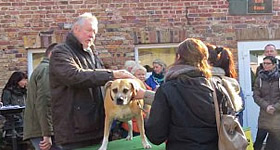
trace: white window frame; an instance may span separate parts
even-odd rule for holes
[[[27,53],[28,69],[28,77],[29,79],[34,69],[33,66],[33,54],[36,53],[45,53],[45,50],[47,49],[43,49],[40,48],[36,49],[27,49],[28,52]]]

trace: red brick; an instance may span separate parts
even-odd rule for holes
[[[70,4],[83,4],[83,1],[70,1]]]
[[[127,1],[125,0],[114,0],[111,2],[116,3],[125,3]]]
[[[10,32],[16,32],[20,29],[16,28],[6,28],[8,29],[4,29],[4,31],[9,33]]]
[[[129,3],[133,2],[131,3],[137,3],[141,0],[127,0],[128,4]]]
[[[25,6],[25,3],[21,3],[17,2],[16,3],[12,3],[12,6]]]
[[[63,13],[75,13],[75,10],[63,10]]]
[[[30,2],[29,0],[27,3],[26,1],[26,6],[39,6],[40,4],[40,2],[34,2],[36,1],[32,2],[33,1]]]
[[[23,19],[30,18],[31,18],[31,15],[20,15],[19,18]]]
[[[10,43],[10,41],[4,41],[0,40],[0,45],[9,45]]]
[[[44,5],[48,6],[56,4],[54,3],[56,2],[51,2],[43,1],[45,2],[40,2],[40,5],[44,6]]]
[[[123,16],[124,19],[129,20],[135,20],[136,18],[136,16]]]
[[[11,6],[13,4],[11,3],[0,3],[1,8],[3,6]]]
[[[43,6],[45,5],[42,5],[38,7],[40,10],[51,10],[53,8],[51,6],[47,5]]]
[[[1,7],[1,11],[4,11],[8,10],[10,8],[8,7]],[[3,13],[5,12],[1,12]]]
[[[28,6],[24,7],[22,7],[22,10],[30,10],[30,7]]]
[[[0,23],[11,23],[11,20],[1,20]]]

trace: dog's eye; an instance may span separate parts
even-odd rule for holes
[[[116,93],[118,92],[118,89],[116,88],[112,90],[115,94]]]
[[[123,93],[125,94],[130,90],[127,89],[123,89]]]

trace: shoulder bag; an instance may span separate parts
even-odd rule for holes
[[[248,142],[244,132],[241,126],[236,117],[237,116],[226,114],[222,114],[224,113],[220,112],[219,106],[217,98],[216,89],[212,82],[211,83],[214,91],[213,93],[213,97],[215,108],[215,113],[217,126],[218,136],[218,144],[219,150],[246,150],[247,146],[248,146]]]

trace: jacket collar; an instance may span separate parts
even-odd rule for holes
[[[211,71],[212,73],[212,75],[221,76],[225,76],[225,72],[222,68],[218,67],[212,67]]]
[[[83,46],[82,45],[74,35],[71,31],[70,34],[69,32],[66,38],[66,44],[70,46],[74,49],[81,50],[83,50]]]
[[[88,49],[84,50],[82,45],[74,35],[71,31],[70,34],[69,32],[66,38],[66,44],[70,46],[72,50],[75,53],[79,56],[81,56],[82,55],[86,60],[91,69],[95,68],[95,64],[94,61],[95,63],[94,57],[91,57],[91,55],[89,51],[88,50],[92,51],[90,50],[92,49]]]
[[[49,63],[49,59],[50,60],[48,57],[44,57],[42,61],[40,62],[45,63]]]
[[[168,71],[165,77],[165,81],[166,81],[178,78],[181,75],[186,75],[190,77],[201,77],[203,76],[201,71],[196,67],[188,65],[175,65],[171,67]]]

